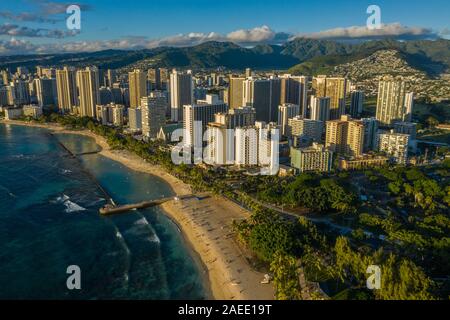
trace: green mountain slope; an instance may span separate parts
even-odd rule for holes
[[[328,43],[325,47],[320,48],[319,52],[346,52],[344,53],[330,53],[327,55],[319,55],[309,59],[303,60],[304,56],[299,55],[296,57],[303,61],[289,70],[293,74],[316,75],[318,74],[329,73],[337,66],[366,58],[378,51],[383,50],[395,50],[412,67],[427,74],[432,77],[437,75],[450,69],[450,40],[422,41],[417,41],[401,42],[393,40],[384,40],[380,41],[369,41],[354,45],[337,44],[330,51]]]
[[[169,47],[164,47],[131,51],[121,50],[107,50],[98,52],[12,56],[0,57],[0,69],[9,68],[13,70],[18,66],[24,66],[31,68],[40,65],[57,67],[68,64],[80,67],[87,65],[96,65],[102,68],[119,68],[137,65],[144,67],[159,66],[169,67],[216,68],[220,66],[232,69],[242,69],[246,67],[261,69],[286,69],[295,66],[292,71],[296,73],[309,74],[325,73],[335,66],[364,58],[381,49],[395,49],[402,53],[410,65],[431,75],[439,74],[450,68],[450,40],[425,41],[427,40],[401,42],[390,39],[352,44],[334,41],[297,38],[280,46],[272,45],[261,45],[251,48],[244,48],[233,43],[221,42],[208,42],[196,46],[179,48]]]

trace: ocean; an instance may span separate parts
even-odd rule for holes
[[[119,204],[131,203],[173,195],[171,188],[160,178],[131,170],[119,163],[97,154],[82,155],[72,158],[59,142],[76,154],[97,151],[99,147],[92,138],[68,134],[52,134],[46,129],[0,124],[0,299],[207,299],[202,267],[194,259],[177,226],[157,207],[109,217],[101,217],[97,210],[106,203],[104,190]],[[66,282],[69,276],[66,269],[72,265],[79,266],[81,273],[81,289],[68,290]]]

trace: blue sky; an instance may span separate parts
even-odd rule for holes
[[[190,0],[186,1],[176,0],[82,0],[78,2],[82,9],[81,31],[76,34],[68,31],[65,25],[67,1],[54,0],[19,0],[9,1],[1,0],[0,9],[0,54],[15,53],[21,50],[41,52],[50,51],[82,51],[108,48],[135,47],[152,47],[160,45],[187,45],[196,44],[207,40],[232,41],[246,45],[255,44],[259,42],[278,43],[296,35],[332,39],[343,35],[352,37],[365,36],[364,28],[368,15],[365,11],[370,4],[377,4],[381,9],[381,16],[385,29],[383,35],[401,38],[405,35],[411,38],[425,38],[442,37],[449,38],[450,4],[448,0],[409,1],[403,0],[377,1],[336,1],[272,0],[220,1]],[[356,25],[359,29],[345,29]]]

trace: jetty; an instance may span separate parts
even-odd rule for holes
[[[62,149],[65,150],[68,156],[76,160],[80,163],[80,167],[81,169],[91,180],[98,188],[104,196],[109,206],[116,206],[115,202],[111,196],[102,186],[95,176],[81,164],[80,159],[77,157],[79,156],[91,154],[95,154],[100,152],[100,150],[94,151],[85,152],[77,154],[73,152],[68,148],[60,141],[56,139],[57,142]],[[54,137],[54,133],[47,133],[51,136]]]
[[[178,196],[168,197],[135,203],[131,204],[119,205],[115,203],[111,195],[104,189],[95,176],[81,165],[81,168],[86,174],[96,185],[106,198],[107,204],[99,209],[99,213],[104,216],[113,215],[123,213],[134,210],[147,208],[157,206],[169,201],[176,200],[180,200],[195,197],[195,195],[190,194]],[[80,162],[79,156],[99,153],[102,150],[84,152],[76,154],[71,150],[65,146],[62,142],[56,139],[60,147],[65,150],[68,156],[75,159]],[[49,135],[54,136],[53,133],[49,133]]]
[[[157,206],[169,201],[176,200],[186,199],[194,196],[192,195],[184,195],[182,196],[166,197],[164,198],[146,201],[143,201],[138,203],[122,205],[114,205],[108,204],[103,207],[99,209],[99,213],[105,216],[118,214],[127,212],[132,210],[141,209]]]

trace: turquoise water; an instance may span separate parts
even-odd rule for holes
[[[97,154],[84,155],[74,159],[58,144],[58,140],[75,153],[94,151],[99,148],[91,138],[74,135],[61,135],[51,136],[47,130],[43,129],[0,124],[0,299],[204,299],[206,295],[200,269],[191,256],[176,225],[157,208],[146,209],[107,218],[99,216],[98,209],[105,204],[105,195],[93,181],[93,176],[117,203],[127,203],[152,199],[173,194],[169,186],[159,178],[131,170],[116,162]],[[66,286],[67,275],[66,270],[69,265],[78,265],[81,270],[81,290],[68,290]]]

